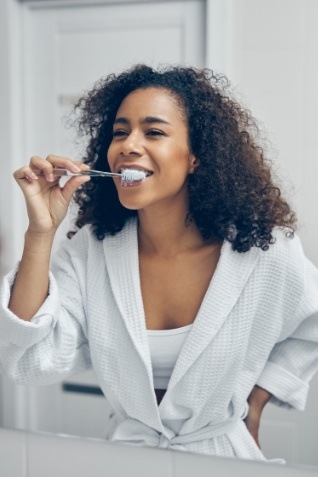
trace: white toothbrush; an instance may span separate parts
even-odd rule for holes
[[[122,169],[120,173],[107,172],[103,171],[93,170],[84,170],[77,173],[73,173],[64,168],[60,167],[54,167],[53,170],[53,175],[58,177],[67,176],[79,176],[102,177],[120,177],[123,182],[137,182],[142,181],[147,178],[147,174],[145,171],[136,169]]]

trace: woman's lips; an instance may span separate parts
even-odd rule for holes
[[[153,175],[153,171],[149,170],[142,166],[135,164],[119,164],[117,168],[116,167],[116,172],[122,174],[122,177],[120,181],[121,186],[126,187],[133,187],[141,185],[146,179]],[[134,174],[129,174],[129,171],[133,172],[134,171],[142,173],[143,174],[138,174],[142,177],[139,179],[137,173],[137,178],[134,177]]]
[[[123,170],[135,170],[144,172],[148,175],[152,174],[154,172],[142,166],[137,164],[129,164],[121,163],[116,167],[115,172],[119,173]]]
[[[121,186],[126,187],[135,187],[140,185],[145,181],[151,176],[153,175],[153,172],[151,171],[147,171],[143,169],[137,168],[139,169],[133,168],[131,169],[140,171],[145,172],[145,177],[139,180],[134,180],[136,179],[131,180],[123,178],[121,180]],[[122,173],[123,169],[123,167],[121,170]]]

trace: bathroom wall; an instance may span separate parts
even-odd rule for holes
[[[221,57],[215,56],[208,59],[210,65],[226,73],[231,80],[235,93],[252,112],[259,121],[264,136],[269,139],[268,152],[287,197],[294,204],[299,220],[299,231],[306,255],[318,266],[318,248],[317,244],[318,226],[317,208],[318,200],[318,135],[316,131],[318,102],[317,86],[318,82],[318,1],[311,0],[225,0],[225,21],[222,28],[216,25],[219,29],[218,36],[225,43],[226,54]],[[318,374],[312,381],[305,413],[286,411],[267,405],[263,420],[261,440],[266,455],[271,455],[279,447],[281,451],[291,453],[293,462],[305,462],[318,464],[317,444],[318,440]]]
[[[277,171],[287,192],[298,212],[299,220],[299,231],[307,254],[318,266],[318,249],[317,245],[318,223],[316,209],[318,198],[318,190],[316,183],[318,168],[318,136],[316,131],[318,99],[317,85],[318,81],[318,2],[314,0],[225,0],[227,10],[225,26],[220,34],[226,42],[227,55],[213,65],[213,58],[209,58],[209,64],[228,74],[237,93],[260,121],[264,131],[272,143],[269,155],[278,166]]]

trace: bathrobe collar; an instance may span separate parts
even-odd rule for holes
[[[222,246],[221,253],[217,267],[193,325],[175,366],[164,400],[174,387],[219,331],[242,292],[246,283],[256,264],[261,250],[254,247],[248,252],[242,254],[233,251],[229,242],[225,241]],[[144,364],[150,386],[153,390],[153,377],[141,290],[139,268],[137,225],[137,219],[132,219],[126,225],[122,231],[115,236],[107,236],[104,241],[104,253],[113,293],[122,318],[135,348]],[[153,399],[156,404],[154,391]],[[131,289],[131,293],[126,292]]]

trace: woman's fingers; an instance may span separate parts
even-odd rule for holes
[[[87,170],[90,168],[88,165],[84,164],[79,161],[74,161],[68,158],[60,156],[56,156],[51,154],[52,155],[47,156],[46,160],[52,167],[53,172],[53,167],[61,167],[65,168],[71,172],[76,174],[82,170]],[[68,179],[61,190],[64,200],[68,203],[70,202],[75,191],[79,187],[86,182],[90,181],[90,177],[86,176],[79,176]],[[51,171],[50,174],[54,174]]]
[[[31,168],[30,166],[25,166],[15,171],[13,175],[16,181],[25,180],[32,182],[33,180],[37,180],[39,178],[38,177]]]
[[[32,156],[29,165],[21,168],[17,170],[14,174],[15,179],[18,180],[26,179],[27,181],[31,182],[38,179],[42,174],[48,182],[54,182],[55,179],[52,173],[53,169],[53,165],[49,161],[45,160],[40,157],[36,156]]]
[[[82,170],[87,170],[91,168],[86,164],[84,164],[80,161],[76,160],[72,160],[69,158],[64,157],[60,156],[56,156],[51,154],[51,155],[47,156],[46,161],[54,167],[62,167],[73,173],[77,173],[81,171]]]
[[[60,156],[56,156],[51,154],[45,159],[38,156],[32,156],[30,162],[29,166],[25,166],[15,171],[14,176],[17,181],[23,180],[24,179],[28,182],[32,182],[43,176],[47,182],[54,182],[59,180],[54,174],[54,167],[62,167],[73,173],[77,173],[83,170],[89,169],[89,166],[78,161],[74,161],[68,158]]]
[[[78,161],[74,161],[68,158],[60,156],[56,156],[52,154],[51,154],[46,157],[45,162],[51,165],[50,171],[52,174],[53,168],[54,167],[63,167],[73,173],[77,173],[80,172],[81,168]]]
[[[90,180],[90,176],[78,176],[68,179],[61,191],[63,197],[68,204],[71,200],[74,193],[76,189],[78,189],[81,185]]]
[[[37,156],[33,156],[30,161],[29,165],[22,167],[14,172],[14,177],[22,190],[25,197],[29,219],[29,228],[38,233],[51,232],[57,229],[67,212],[68,206],[76,189],[89,180],[90,176],[75,176],[68,178],[64,185],[59,183],[60,177],[53,174],[55,167],[62,167],[75,174],[83,170],[89,169],[88,165],[73,161],[64,157],[51,155],[44,159]]]

